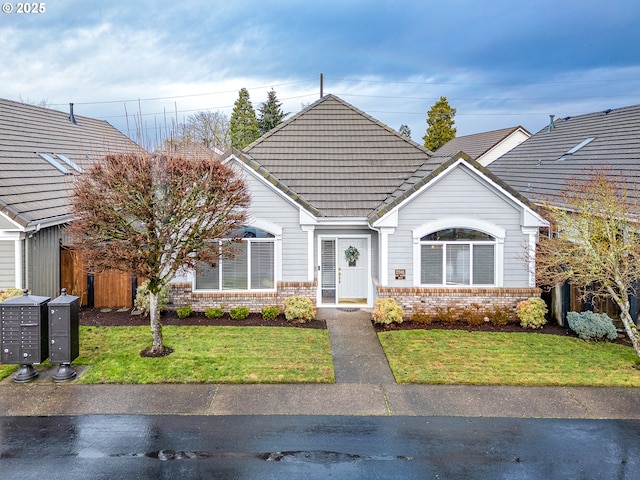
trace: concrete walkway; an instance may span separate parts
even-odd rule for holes
[[[392,373],[371,321],[371,312],[359,310],[354,312],[330,309],[320,309],[316,318],[325,320],[329,334],[333,360],[336,383],[375,384],[380,385],[396,383]]]
[[[640,419],[640,388],[534,387],[439,385],[406,385],[396,384],[369,319],[371,314],[363,311],[352,312],[320,310],[317,317],[326,319],[334,361],[336,384],[172,385],[79,385],[73,382],[57,384],[50,380],[57,366],[41,374],[37,380],[26,384],[16,384],[10,377],[0,383],[0,416],[123,414],[152,415],[338,415],[506,417],[619,419]]]

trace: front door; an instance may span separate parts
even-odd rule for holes
[[[369,280],[369,264],[368,237],[346,237],[344,238],[329,238],[321,239],[320,245],[321,259],[321,303],[326,305],[331,304],[367,304],[368,300]]]

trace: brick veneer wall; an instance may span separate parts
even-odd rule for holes
[[[411,319],[415,308],[420,308],[426,313],[434,313],[437,307],[456,307],[463,308],[479,305],[487,309],[498,307],[505,307],[513,309],[514,315],[517,303],[528,298],[540,296],[541,290],[536,288],[444,288],[408,287],[403,288],[393,287],[383,287],[376,284],[377,293],[379,298],[394,298],[403,310],[405,319]]]
[[[169,308],[174,308],[189,305],[197,312],[203,312],[208,308],[223,305],[228,309],[239,306],[249,307],[251,312],[259,312],[265,306],[277,306],[282,309],[284,305],[284,298],[297,295],[310,298],[315,306],[316,300],[316,282],[278,282],[276,292],[192,292],[192,283],[172,283],[169,295]]]

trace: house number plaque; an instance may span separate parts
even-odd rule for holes
[[[405,280],[406,278],[406,269],[395,269],[395,279],[398,280]]]

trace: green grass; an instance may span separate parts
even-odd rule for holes
[[[325,383],[335,381],[327,330],[257,327],[180,327],[164,326],[163,331],[165,345],[174,349],[174,354],[161,358],[141,358],[139,352],[151,345],[150,327],[80,327],[80,356],[73,362],[73,366],[88,365],[89,369],[78,379],[78,383],[126,383],[130,384],[167,383],[293,383],[304,382]]]
[[[0,380],[1,380],[14,373],[18,369],[18,365],[4,365],[0,364]]]
[[[530,386],[640,386],[640,370],[633,368],[640,360],[631,347],[603,342],[587,342],[576,338],[545,334],[527,333],[497,333],[444,330],[406,330],[380,333],[379,337],[393,372],[398,383],[435,384],[517,385]]]

